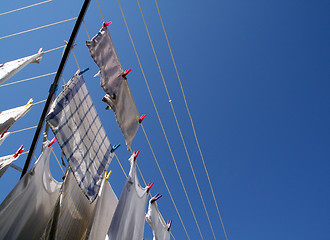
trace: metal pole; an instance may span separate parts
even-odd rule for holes
[[[90,0],[85,0],[78,17],[65,50],[59,66],[54,80],[53,83],[50,88],[48,97],[46,102],[38,125],[32,142],[29,151],[24,167],[22,173],[21,178],[24,176],[28,169],[39,137],[42,127],[49,109],[50,104],[53,96],[54,95],[61,75],[65,65],[70,52],[72,46],[74,42],[84,16],[90,2]]]

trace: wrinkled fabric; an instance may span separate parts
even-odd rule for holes
[[[101,85],[103,89],[107,94],[103,99],[113,110],[116,116],[117,122],[125,138],[128,149],[130,149],[130,146],[139,126],[139,114],[137,110],[126,79],[123,76],[124,71],[119,61],[117,54],[113,45],[111,37],[107,27],[102,27],[98,34],[91,40],[86,42],[91,56],[100,69],[101,79]]]
[[[5,133],[1,135],[0,140],[0,147],[4,141],[11,133],[9,132],[5,132]]]
[[[61,184],[56,181],[51,175],[49,168],[49,160],[51,149],[51,147],[46,147],[44,151],[40,156],[34,165],[23,177],[0,205],[0,239],[39,239],[44,230],[44,229],[56,203],[58,197]]]
[[[114,153],[110,153],[112,148],[92,101],[84,81],[82,75],[76,74],[67,84],[61,93],[55,100],[50,112],[47,117],[47,121],[55,135],[62,150],[69,164],[80,187],[86,195],[89,200],[93,202],[97,196],[105,171],[108,167],[113,157]]]
[[[2,64],[0,64],[0,84],[2,84],[21,70],[27,65],[30,63],[40,63],[40,61],[44,53],[45,52],[39,52],[39,53],[26,57],[12,61]]]
[[[153,231],[153,240],[170,240],[170,231],[167,226],[165,221],[159,211],[157,203],[155,201],[153,202],[152,203],[150,199],[149,204],[148,211],[146,215],[146,220],[149,224],[151,227]]]
[[[94,211],[93,217],[90,223],[90,225],[87,231],[86,238],[84,239],[95,240],[104,240],[105,238],[111,222],[116,208],[118,203],[118,200],[109,183],[108,182],[103,184],[98,197],[96,201],[96,205]]]
[[[2,176],[7,170],[12,162],[18,159],[19,155],[16,158],[13,156],[14,154],[6,156],[3,157],[0,157],[0,179]]]
[[[76,240],[84,239],[86,234],[87,228],[92,218],[94,209],[96,202],[90,203],[81,190],[78,185],[71,171],[68,171],[67,175],[64,181],[62,191],[60,196],[55,206],[51,217],[49,220],[41,239],[65,239]]]
[[[129,160],[131,165],[129,175],[122,192],[116,209],[109,229],[105,240],[139,240],[143,239],[143,235],[145,222],[145,212],[147,201],[147,188],[142,188],[139,184],[136,172],[136,162],[134,159],[134,155],[132,155]]]
[[[33,99],[30,99],[26,105],[18,107],[0,112],[0,135],[2,135],[2,134],[13,126],[15,122],[25,115],[31,108],[33,105]]]

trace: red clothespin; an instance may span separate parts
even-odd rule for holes
[[[24,151],[23,145],[20,146],[20,147],[13,156],[15,158],[17,158],[19,155],[20,154]]]
[[[112,24],[112,21],[107,22],[103,23],[103,25],[101,26],[106,27]]]
[[[148,192],[149,192],[151,188],[154,184],[154,182],[150,183],[149,181],[147,188],[148,188],[147,191]]]
[[[169,231],[171,227],[172,223],[172,220],[170,220],[169,222],[168,220],[167,227],[167,231]]]
[[[128,69],[127,71],[126,69],[122,75],[122,77],[126,79],[126,77],[131,71],[131,69]]]
[[[48,147],[49,147],[58,140],[54,137],[50,142],[48,145]]]
[[[140,152],[139,149],[136,153],[135,150],[133,154],[134,154],[134,160],[136,160],[137,156],[138,156]]]
[[[139,119],[139,123],[141,124],[143,120],[144,120],[147,115],[145,114],[143,114]]]
[[[158,194],[160,193],[157,193],[153,198],[152,196],[151,203],[152,203],[156,201],[162,197],[163,196]]]
[[[7,134],[7,130],[4,132],[3,132],[0,138],[3,138],[5,134],[6,132]]]

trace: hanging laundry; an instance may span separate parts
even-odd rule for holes
[[[9,132],[3,132],[5,133],[1,134],[0,139],[0,147],[4,141],[11,133]]]
[[[91,221],[86,235],[85,240],[89,239],[90,240],[104,240],[106,236],[108,230],[118,203],[118,200],[109,183],[110,182],[105,182],[102,186],[99,192],[99,195],[96,201],[96,205],[94,211],[93,217]]]
[[[40,61],[44,53],[41,48],[40,49],[37,54],[36,54],[26,57],[12,61],[2,64],[0,64],[0,84],[4,83],[6,81],[17,73],[30,63],[40,63]]]
[[[25,115],[31,108],[33,105],[33,99],[31,98],[25,106],[18,107],[0,112],[0,135],[1,135],[13,126],[15,122]]]
[[[80,240],[85,238],[86,232],[90,221],[91,221],[96,202],[90,203],[81,190],[78,186],[77,182],[71,170],[68,170],[61,190],[61,193],[53,210],[52,215],[47,224],[47,219],[46,222],[47,225],[42,235],[41,239],[61,239]]]
[[[59,194],[61,183],[58,183],[51,175],[49,168],[49,159],[51,151],[51,147],[46,147],[44,151],[40,156],[34,165],[23,177],[0,205],[0,239],[39,239],[45,228],[48,220],[55,205]]]
[[[55,135],[62,150],[65,156],[68,161],[80,188],[81,188],[91,202],[93,202],[97,196],[105,171],[108,167],[114,155],[111,151],[112,148],[97,113],[82,76],[76,73],[67,84],[54,102],[50,112],[47,117],[47,121]]]
[[[0,157],[0,179],[2,176],[7,170],[12,162],[18,159],[23,150],[23,145],[22,145],[15,154],[10,155],[2,157]]]
[[[167,225],[160,212],[159,211],[157,203],[151,199],[149,203],[148,211],[146,216],[146,220],[149,224],[151,227],[153,231],[153,240],[170,240],[170,229]]]
[[[139,184],[136,172],[136,165],[135,156],[134,154],[129,158],[130,164],[130,170],[129,175],[122,192],[116,209],[109,229],[105,240],[139,240],[143,239],[143,235],[145,222],[145,211],[148,197],[147,193],[149,188],[142,188]]]
[[[100,69],[101,79],[101,85],[104,91],[107,93],[103,99],[115,113],[117,122],[125,138],[128,149],[130,149],[130,146],[139,126],[139,114],[138,112],[128,85],[126,77],[118,58],[111,39],[110,34],[106,26],[103,26],[97,35],[91,40],[86,42],[93,59]]]

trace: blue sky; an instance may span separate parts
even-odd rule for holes
[[[229,239],[328,239],[330,220],[329,146],[330,140],[329,84],[330,28],[330,1],[259,1],[208,1],[158,1],[159,6],[185,92],[225,227]],[[124,68],[133,70],[127,78],[139,112],[148,115],[144,122],[144,126],[183,220],[191,239],[201,239],[183,191],[126,29],[117,1],[99,0],[104,18],[113,22],[109,29],[119,58]],[[122,7],[151,90],[201,230],[204,239],[214,239],[195,184],[142,19],[137,2],[133,1],[121,1]],[[217,239],[225,239],[195,140],[154,1],[140,1],[141,5],[168,88]],[[79,0],[56,0],[39,6],[2,16],[0,37],[77,16],[82,4]],[[124,139],[116,123],[113,112],[105,110],[105,105],[101,100],[104,94],[99,85],[99,78],[92,78],[98,69],[89,55],[85,42],[88,38],[83,24],[76,40],[75,52],[81,69],[90,68],[84,77],[92,98],[112,144],[122,144],[117,153],[127,173],[129,169],[129,154],[124,146]],[[0,62],[5,62],[36,53],[41,46],[46,50],[61,46],[69,37],[75,21],[71,21],[55,26],[1,40]],[[188,239],[185,233],[162,180],[141,128],[132,144],[133,149],[142,151],[137,160],[147,182],[155,182],[151,194],[161,193],[164,197],[157,203],[165,219],[173,219],[172,233],[176,239]],[[0,88],[1,111],[23,105],[32,97],[36,102],[47,98],[49,87],[55,76],[51,76],[23,83]],[[60,62],[62,49],[45,54],[40,64],[31,64],[7,82],[15,81],[56,71]],[[22,143],[28,151],[35,130],[29,130],[9,136],[1,147],[1,155],[13,154]],[[103,23],[96,2],[92,0],[84,21],[91,37],[97,33]],[[0,180],[0,201],[4,199],[19,179],[20,173],[10,168]],[[12,127],[13,131],[36,125],[44,104],[33,106],[31,111]],[[118,197],[126,179],[115,159],[110,166],[113,171],[110,181]],[[4,1],[0,13],[38,2],[34,0],[23,1]],[[72,53],[62,74],[67,82],[76,71],[77,67]],[[60,181],[62,174],[52,156],[51,169],[55,177]],[[15,164],[22,167],[27,155],[22,155]],[[150,227],[146,224],[145,237],[152,238]],[[34,153],[40,155],[40,143]],[[59,158],[61,152],[57,145],[55,149]]]

